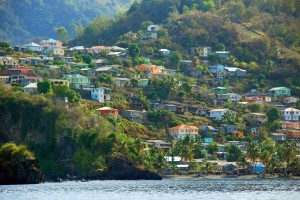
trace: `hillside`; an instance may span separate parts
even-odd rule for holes
[[[1,0],[0,3],[0,39],[8,41],[14,44],[20,44],[31,38],[40,37],[47,37],[56,38],[56,28],[62,26],[68,30],[70,36],[72,36],[72,24],[80,25],[80,23],[84,26],[98,17],[103,16],[110,18],[114,17],[119,12],[128,8],[132,0],[116,0],[112,1],[104,0],[28,0],[24,1],[14,0]]]
[[[211,46],[213,50],[227,50],[231,52],[232,57],[224,63],[231,66],[240,67],[247,69],[254,74],[258,74],[262,73],[272,81],[278,81],[285,84],[299,86],[300,82],[296,75],[300,68],[300,42],[299,21],[300,5],[299,1],[292,0],[286,1],[259,1],[237,0],[233,1],[221,0],[207,0],[203,1],[195,0],[187,0],[183,1],[175,0],[147,0],[139,3],[135,2],[125,14],[114,19],[108,19],[100,18],[88,25],[81,36],[70,42],[70,45],[78,45],[91,46],[99,44],[100,40],[105,45],[111,45],[116,44],[125,47],[129,46],[132,41],[124,41],[120,36],[130,31],[140,33],[145,32],[145,25],[154,24],[161,24],[164,29],[160,33],[162,37],[147,43],[138,43],[142,54],[147,53],[151,49],[155,49],[166,48],[172,51],[177,51],[182,52],[184,59],[195,59],[187,54],[191,47],[204,46]],[[251,86],[256,83],[249,82]]]

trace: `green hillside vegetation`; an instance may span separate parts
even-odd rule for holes
[[[166,48],[172,51],[180,51],[184,59],[200,60],[198,58],[187,54],[190,48],[200,46],[211,46],[213,50],[228,50],[231,54],[230,58],[221,63],[230,66],[243,68],[255,76],[245,81],[242,85],[249,87],[243,89],[266,87],[269,81],[277,81],[290,87],[299,94],[300,79],[296,77],[297,73],[300,68],[300,42],[299,21],[300,5],[299,1],[292,0],[286,1],[277,0],[269,1],[259,1],[237,0],[232,1],[220,0],[207,0],[203,1],[191,0],[184,1],[164,0],[151,0],[147,1],[135,2],[126,13],[118,15],[115,19],[100,18],[91,23],[83,32],[81,36],[70,42],[70,45],[81,44],[88,46],[99,44],[111,45],[116,44],[127,48],[132,42],[137,43],[141,50],[141,54],[151,57],[153,51],[162,48]],[[120,36],[130,31],[139,33],[145,30],[146,26],[153,24],[163,24],[163,29],[158,32],[159,38],[146,43],[142,43],[126,38]],[[213,55],[208,60],[220,63]],[[176,67],[170,61],[167,67]],[[262,80],[257,80],[259,74],[261,74]]]
[[[71,175],[86,175],[90,173],[105,169],[109,160],[106,158],[115,153],[119,152],[129,160],[137,165],[153,168],[153,160],[155,160],[156,153],[151,156],[147,156],[141,151],[142,145],[142,139],[146,139],[152,137],[157,137],[157,135],[147,129],[145,126],[122,119],[117,121],[113,118],[105,118],[96,113],[94,108],[90,108],[87,104],[72,104],[68,109],[57,103],[52,103],[49,95],[30,95],[13,90],[13,88],[0,83],[0,119],[2,122],[0,125],[0,140],[2,144],[11,141],[24,144],[32,151],[40,162],[41,168],[47,178],[64,177],[68,174]],[[25,151],[24,156],[31,157],[33,156]]]
[[[15,44],[21,44],[28,39],[38,37],[56,37],[56,28],[62,26],[67,29],[71,36],[77,32],[78,28],[86,25],[93,20],[100,16],[113,17],[118,13],[126,9],[133,2],[130,0],[116,0],[114,1],[102,0],[32,0],[20,1],[2,0],[0,3],[1,20],[0,21],[0,38]]]

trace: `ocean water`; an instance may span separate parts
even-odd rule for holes
[[[217,200],[221,199],[228,200],[286,200],[300,200],[300,180],[274,179],[240,179],[236,178],[210,179],[168,179],[160,181],[100,181],[78,182],[46,183],[34,185],[4,185],[0,186],[0,200],[91,200],[95,199],[104,200],[163,200],[196,200],[200,199],[211,200]]]

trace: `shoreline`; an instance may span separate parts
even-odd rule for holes
[[[228,178],[233,179],[291,179],[300,180],[300,176],[294,176],[280,175],[274,174],[276,175],[264,174],[266,175],[262,174],[255,175],[257,174],[245,175],[205,175],[199,176],[196,174],[193,174],[189,175],[161,175],[164,181],[164,179],[224,179]]]

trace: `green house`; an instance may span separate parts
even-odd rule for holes
[[[272,89],[268,90],[271,94],[273,96],[291,96],[291,89],[290,89],[286,87],[273,87],[275,88],[270,88]]]
[[[227,88],[223,87],[216,87],[218,88],[213,88],[213,92],[219,94],[226,94],[227,92]]]
[[[73,65],[72,64],[71,68],[73,71],[77,71],[81,69],[85,69],[89,68],[89,64],[83,63],[77,63]]]
[[[70,87],[74,89],[82,89],[84,87],[89,87],[90,85],[90,80],[86,77],[79,74],[72,74],[70,75],[66,75],[61,78],[64,80],[68,80],[70,84]]]
[[[139,79],[138,82],[138,86],[143,87],[147,87],[149,82],[149,79]]]

